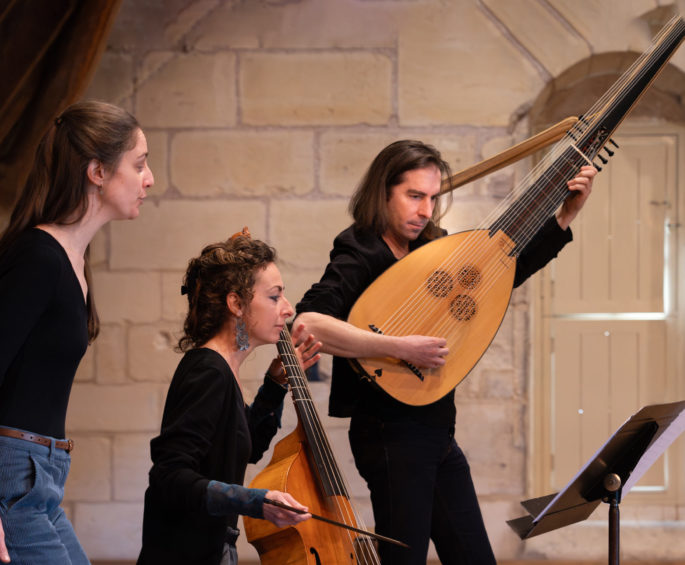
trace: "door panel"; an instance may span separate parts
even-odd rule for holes
[[[669,125],[624,124],[616,140],[621,147],[595,180],[592,195],[572,226],[574,240],[536,280],[536,344],[535,353],[533,443],[534,494],[542,495],[562,488],[622,423],[644,405],[681,400],[685,397],[685,364],[682,353],[684,338],[682,279],[685,267],[677,258],[685,243],[678,220],[682,205],[678,197],[678,169],[685,167],[684,129]],[[684,501],[683,437],[657,461],[634,488],[655,503]]]

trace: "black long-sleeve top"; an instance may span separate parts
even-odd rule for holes
[[[50,234],[36,227],[23,232],[0,259],[0,425],[23,429],[42,435],[64,438],[67,406],[76,370],[87,348],[88,342],[88,313],[82,289],[65,250]]]
[[[227,527],[236,528],[238,513],[222,517],[211,516],[207,509],[207,486],[211,480],[242,486],[247,463],[259,461],[279,427],[285,389],[266,377],[251,407],[245,404],[238,384],[229,366],[221,355],[211,349],[199,348],[187,352],[181,360],[170,385],[165,405],[160,435],[151,440],[152,466],[145,498],[142,548],[138,564],[177,564],[216,565],[220,562]]]
[[[342,320],[346,320],[353,305],[366,288],[397,260],[383,239],[374,233],[357,229],[353,224],[335,238],[329,262],[320,281],[312,286],[296,307],[297,314],[304,312],[316,312],[329,315]],[[456,414],[453,391],[438,401],[424,406],[412,406],[399,402],[376,386],[360,379],[347,359],[335,356],[333,360],[333,367],[329,406],[329,415],[337,417],[350,417],[356,412],[378,416],[385,420],[413,420],[436,426],[453,426]],[[519,286],[531,275],[544,266],[572,239],[571,229],[561,230],[555,217],[550,217],[523,250],[517,259],[514,286]],[[410,252],[428,242],[420,238],[410,243]]]

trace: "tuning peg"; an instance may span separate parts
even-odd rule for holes
[[[600,154],[597,154],[597,156],[603,164],[607,164],[608,162],[608,160]]]
[[[607,147],[605,145],[604,149],[607,153],[609,157],[612,157],[615,153],[615,152],[611,150]]]
[[[593,163],[593,166],[598,170],[596,171],[600,172],[602,171],[602,167],[601,167],[595,163]]]
[[[616,148],[619,148],[619,146],[614,140],[610,138],[609,140],[611,144],[612,143]]]

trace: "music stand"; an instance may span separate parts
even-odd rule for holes
[[[522,540],[587,519],[602,501],[609,503],[609,565],[619,565],[619,504],[622,498],[666,449],[685,429],[685,400],[675,403],[645,406],[625,422],[607,441],[583,467],[560,493],[527,500],[520,502],[530,515],[507,521],[508,525],[518,534]]]

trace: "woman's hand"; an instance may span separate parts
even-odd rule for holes
[[[282,503],[305,512],[302,514],[296,513],[264,502],[263,511],[264,519],[271,521],[278,527],[284,527],[298,524],[312,517],[308,512],[308,508],[302,505],[298,502],[289,494],[285,492],[269,490],[266,495],[267,499]]]
[[[5,537],[4,532],[1,521],[0,522],[0,560],[4,563],[9,563],[10,559],[8,551],[6,547],[5,541]]]

